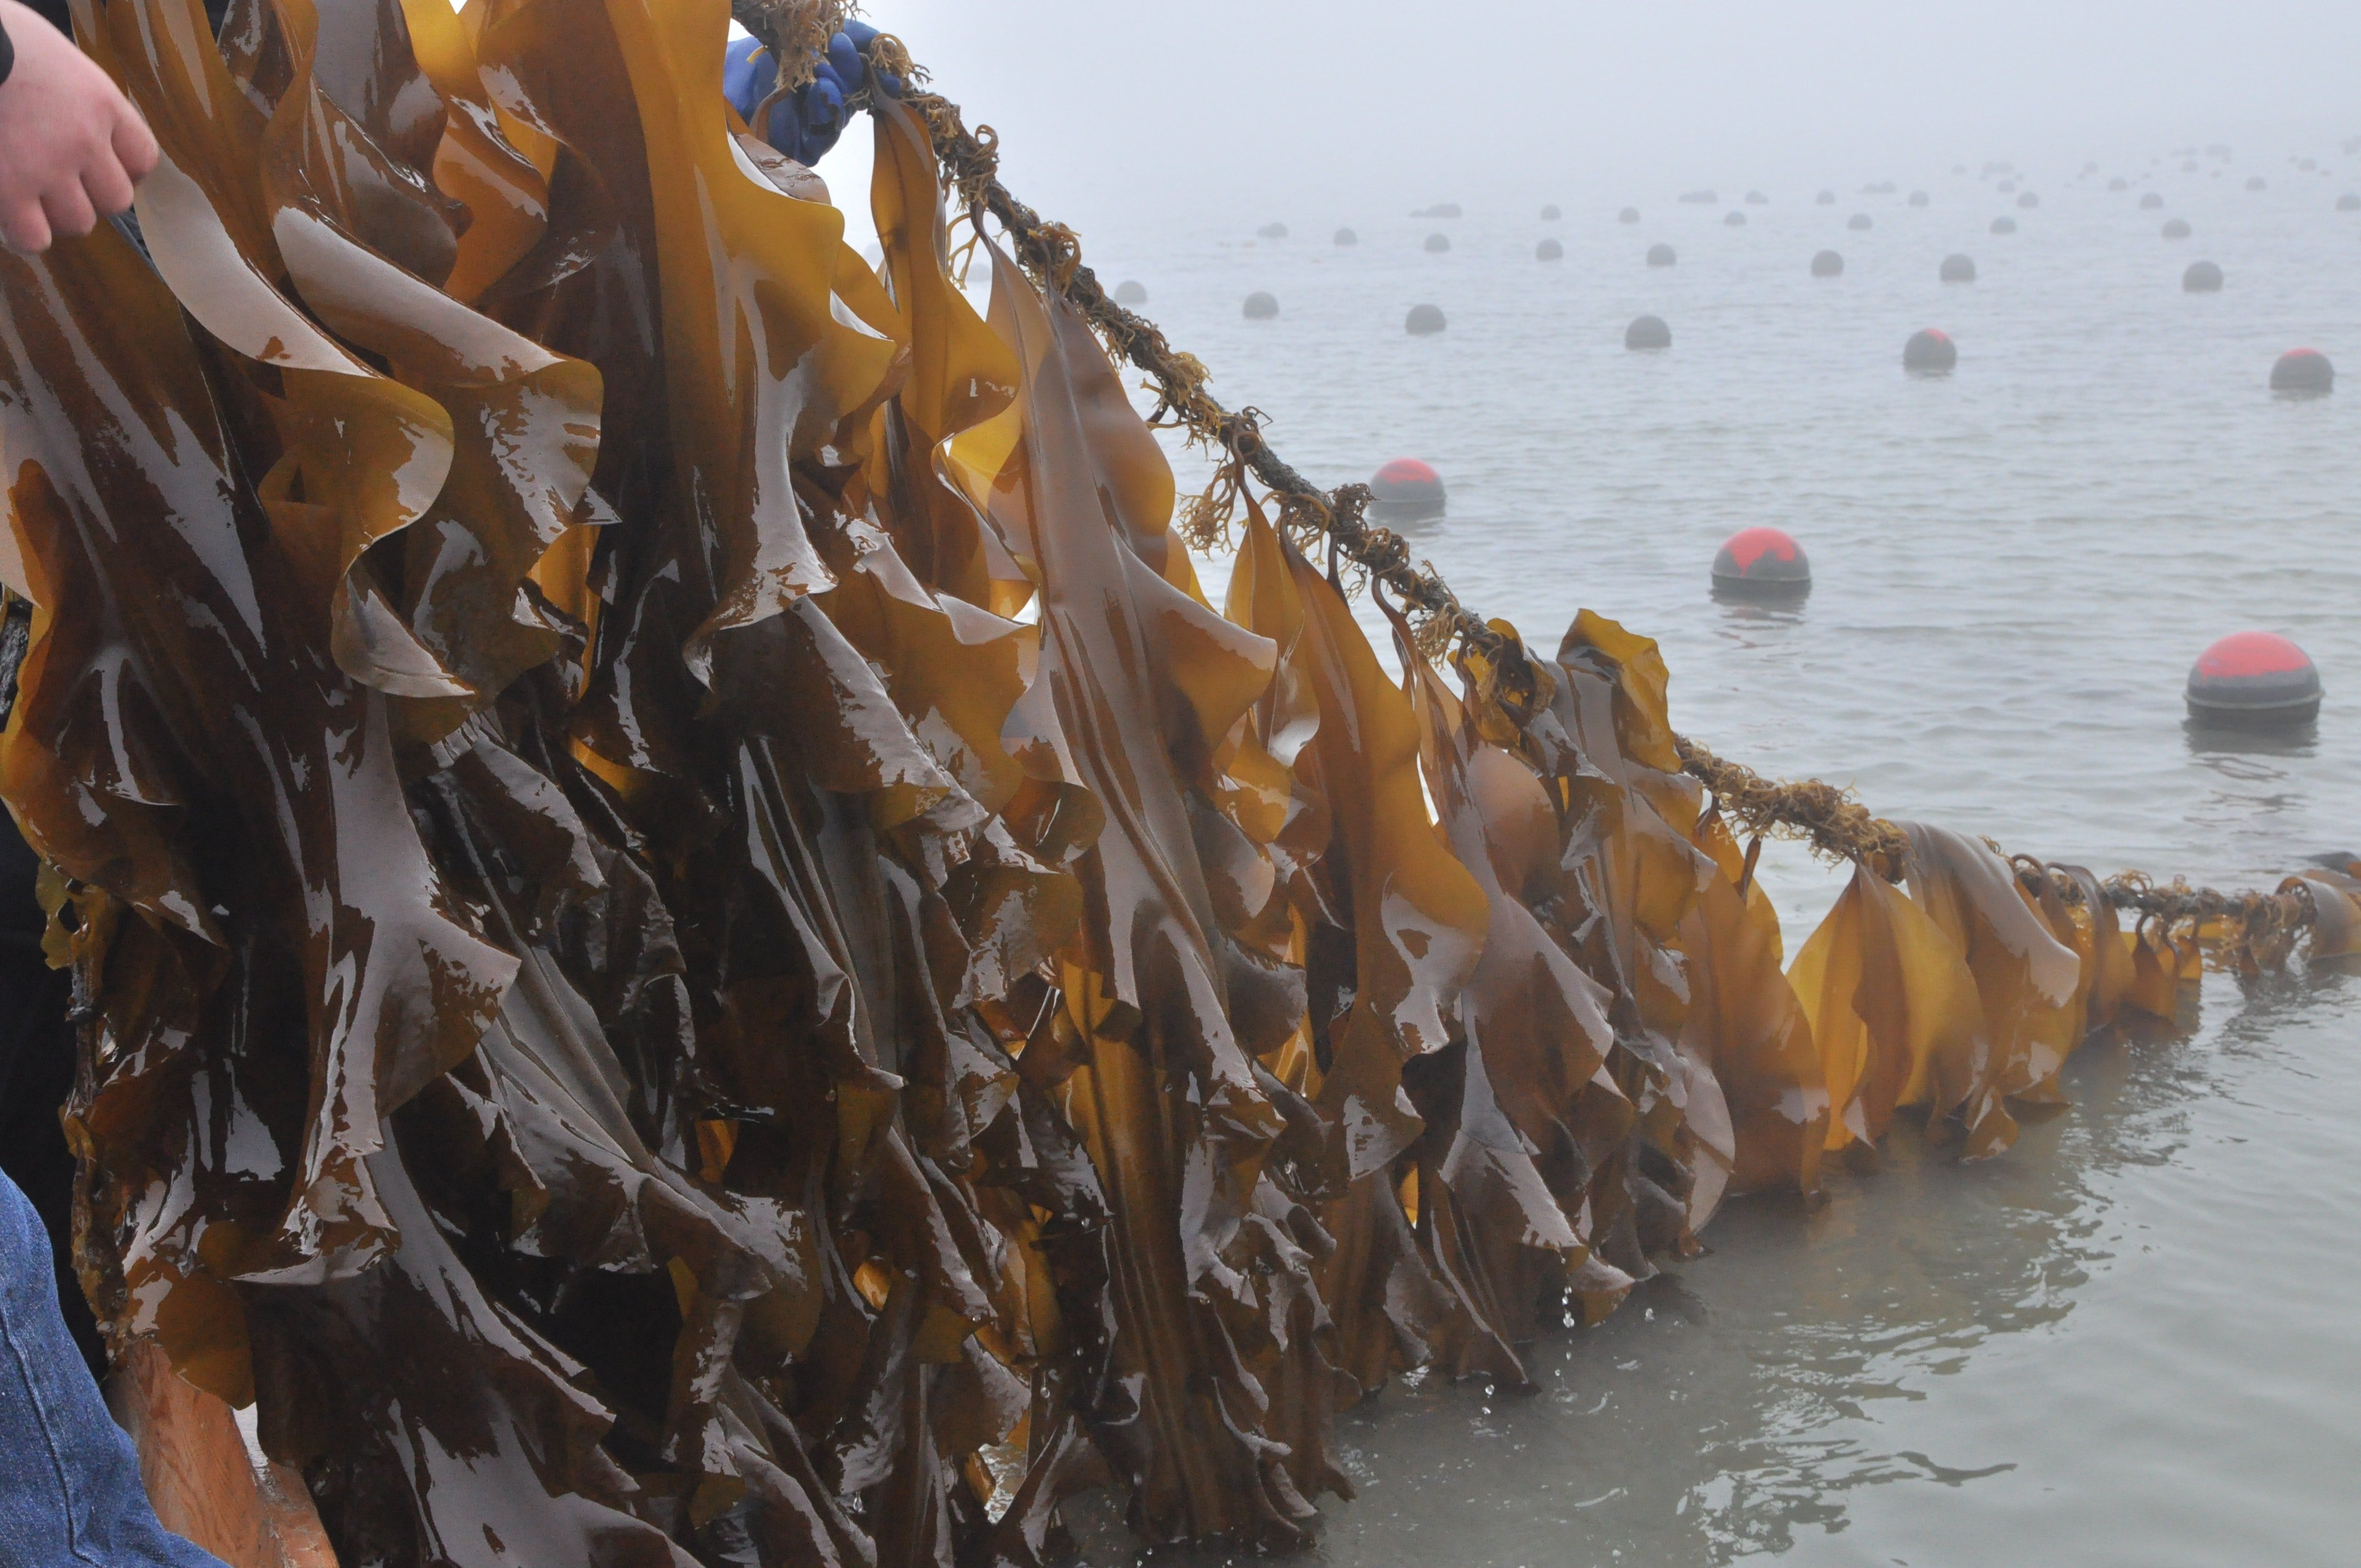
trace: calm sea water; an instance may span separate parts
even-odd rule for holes
[[[2133,191],[2033,171],[2036,211],[1974,178],[1921,174],[1933,202],[1781,188],[1740,227],[1664,190],[1536,216],[1549,192],[1436,221],[1314,201],[1198,219],[1150,212],[1088,236],[1103,274],[1146,283],[1150,314],[1216,370],[1218,395],[1270,411],[1280,450],[1325,484],[1414,455],[1444,471],[1451,513],[1415,539],[1471,606],[1509,617],[1544,648],[1586,605],[1662,641],[1682,729],[1768,773],[1850,782],[1881,814],[1934,820],[2053,859],[2251,886],[2361,836],[2361,221],[2333,207],[2361,168],[2325,179],[2274,159],[2183,175],[2178,158],[2132,168]],[[2361,1347],[2352,1307],[2361,1297],[2361,973],[2295,972],[2246,986],[2212,976],[2195,1030],[2093,1043],[2067,1069],[2073,1107],[2000,1159],[1969,1167],[1903,1144],[1880,1175],[1835,1178],[1824,1205],[1753,1199],[1728,1207],[1706,1234],[1713,1251],[1638,1293],[1607,1326],[1535,1346],[1532,1396],[1433,1381],[1390,1391],[1347,1423],[1359,1501],[1333,1506],[1317,1557],[1339,1567],[1716,1563],[2304,1565],[2361,1561]],[[2226,750],[2185,730],[2180,685],[2206,642],[2248,627],[2293,636],[2319,663],[2329,695],[2314,738]],[[1799,613],[1726,609],[1707,596],[1708,565],[1726,534],[1762,522],[1795,532],[1812,556],[1817,589]],[[1763,872],[1799,943],[1839,884],[1796,851],[1773,851]],[[2265,385],[2274,357],[2305,344],[2345,363],[2353,382],[2323,400],[2275,400]],[[1901,344],[1931,324],[1960,343],[1954,377],[1906,378]],[[1627,353],[1622,329],[1642,312],[1672,323],[1669,353]],[[2181,269],[2205,258],[2228,274],[2220,295],[2183,294]],[[1412,340],[1401,322],[1422,302],[1447,313],[1444,334]],[[1101,1520],[1090,1555],[1122,1563],[1137,1547]],[[1939,261],[1971,254],[1981,280],[1940,285]],[[1279,297],[1279,321],[1240,318],[1250,290]],[[1844,254],[1842,279],[1806,275],[1820,247]],[[1656,240],[1678,248],[1675,269],[1642,265]]]

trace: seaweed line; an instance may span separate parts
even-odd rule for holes
[[[970,131],[958,104],[921,88],[929,77],[897,38],[883,33],[867,49],[872,64],[908,82],[902,102],[926,124],[950,192],[979,235],[986,214],[1001,225],[1016,259],[1037,282],[1063,295],[1116,356],[1148,376],[1158,400],[1149,422],[1185,431],[1191,442],[1221,455],[1208,489],[1184,504],[1178,524],[1192,546],[1209,550],[1224,541],[1247,475],[1261,485],[1278,508],[1278,526],[1304,547],[1321,543],[1400,599],[1421,653],[1439,659],[1455,643],[1519,685],[1531,685],[1520,643],[1466,606],[1429,563],[1415,563],[1401,535],[1366,521],[1372,491],[1356,483],[1323,492],[1273,450],[1262,433],[1265,414],[1250,406],[1230,411],[1206,390],[1209,371],[1197,357],[1174,348],[1156,323],[1115,302],[1082,259],[1079,236],[1020,201],[999,180],[998,136],[987,125]],[[1897,883],[1906,874],[1908,839],[1895,824],[1871,813],[1847,791],[1818,780],[1776,783],[1676,735],[1683,769],[1711,790],[1725,817],[1754,836],[1802,839],[1826,858],[1861,864]],[[2277,893],[2224,893],[2129,872],[2101,884],[2112,905],[2222,944],[2243,964],[2283,948],[2317,913],[2301,878],[2290,878]],[[815,0],[739,0],[740,16],[796,16]],[[2043,871],[2068,904],[2081,902],[2081,883]]]

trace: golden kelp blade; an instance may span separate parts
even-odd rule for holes
[[[1798,954],[1789,977],[1809,1016],[1834,1113],[1828,1128],[1827,1146],[1832,1153],[1857,1145],[1865,1150],[1883,1138],[1898,1106],[1923,1106],[1937,1119],[1951,1117],[1969,1101],[1976,1076],[1981,1004],[1974,981],[1957,946],[1914,901],[1874,873],[1857,866],[1844,892]]]

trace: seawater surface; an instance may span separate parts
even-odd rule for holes
[[[1145,282],[1148,314],[1214,369],[1218,396],[1268,411],[1279,449],[1323,485],[1414,455],[1444,470],[1451,514],[1412,538],[1473,608],[1509,618],[1544,650],[1586,606],[1662,641],[1679,728],[1765,773],[1850,783],[1882,815],[1932,820],[2104,874],[2131,866],[2224,886],[2269,885],[2312,854],[2361,843],[2361,214],[2333,210],[2346,183],[2270,163],[2182,175],[2176,157],[2110,194],[2103,178],[2034,180],[2036,210],[1971,177],[1922,179],[1932,201],[1781,189],[1741,227],[1663,192],[1537,219],[1546,190],[1445,222],[1316,203],[1199,219],[1148,208],[1085,235],[1101,276]],[[2301,967],[2249,984],[2215,973],[2188,1026],[2093,1040],[2065,1071],[2071,1108],[1995,1160],[1966,1166],[1900,1135],[1882,1172],[1833,1175],[1825,1201],[1740,1200],[1707,1230],[1708,1255],[1673,1266],[1604,1325],[1530,1347],[1531,1393],[1433,1380],[1391,1388],[1345,1422],[1357,1501],[1331,1504],[1314,1559],[1341,1568],[1711,1563],[2320,1565],[2361,1562],[2361,977]],[[2205,643],[2246,627],[2293,636],[2318,662],[2329,696],[2315,734],[2280,745],[2226,742],[2185,729],[2180,685]],[[1758,522],[1795,532],[1813,559],[1816,591],[1792,614],[1718,606],[1706,586],[1719,542]],[[1763,869],[1795,947],[1835,894],[1836,875],[1784,848]],[[2323,348],[2356,379],[2326,400],[2286,400],[2266,390],[2274,357],[2299,344]],[[1931,324],[1958,339],[1958,373],[1922,381],[1901,371],[1903,340]],[[1671,323],[1670,352],[1627,353],[1623,327],[1642,312]],[[1084,1531],[1095,1563],[1140,1554],[1113,1519]],[[2225,269],[2222,294],[2185,295],[2181,269],[2202,258]],[[1422,302],[1446,312],[1446,333],[1413,340],[1402,318]],[[1950,252],[1974,257],[1977,283],[1937,281]],[[1251,290],[1279,297],[1277,322],[1240,318]],[[1841,279],[1807,275],[1821,247],[1845,256]],[[1642,266],[1656,240],[1678,248],[1677,267]],[[1175,447],[1185,487],[1204,466]]]

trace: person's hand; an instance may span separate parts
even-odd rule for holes
[[[848,20],[817,60],[813,80],[773,106],[768,126],[752,127],[781,153],[809,167],[832,148],[843,132],[851,105],[866,89],[898,97],[904,85],[896,76],[869,71],[862,51],[878,36],[877,28]],[[749,38],[731,44],[725,57],[724,93],[751,125],[761,104],[771,95],[775,82],[775,63],[756,39]]]
[[[15,66],[0,87],[0,239],[17,251],[42,252],[59,236],[79,236],[131,204],[134,184],[155,167],[157,142],[135,108],[101,69],[38,13],[16,0],[0,0],[0,21],[15,48]]]

